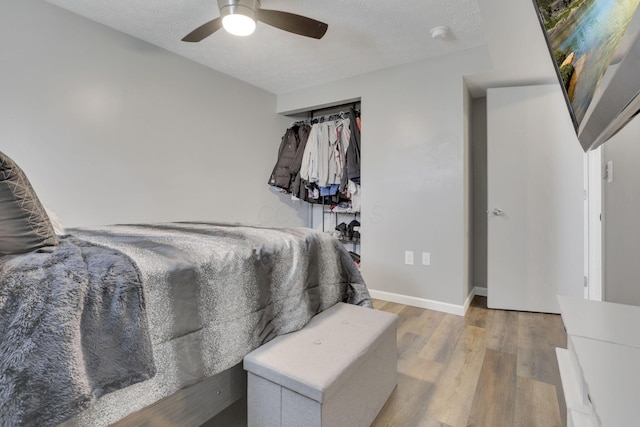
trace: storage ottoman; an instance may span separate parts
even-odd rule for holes
[[[345,427],[370,426],[393,390],[397,382],[397,356],[396,333],[398,315],[343,303],[339,303],[329,309],[315,316],[302,330],[278,337],[245,356],[244,369],[248,371],[248,427],[286,426],[291,427]]]

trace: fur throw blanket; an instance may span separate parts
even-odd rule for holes
[[[43,426],[55,425],[88,407],[97,398],[107,393],[150,378],[156,373],[148,331],[142,287],[139,271],[131,259],[117,250],[107,248],[66,235],[60,239],[60,245],[51,253],[34,253],[0,257],[0,426],[24,425]]]

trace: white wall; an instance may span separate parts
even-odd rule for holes
[[[482,17],[485,38],[493,66],[490,71],[469,76],[467,81],[474,97],[484,96],[486,88],[552,84],[557,84],[557,77],[535,9],[533,0],[480,0],[478,4]]]
[[[65,225],[72,226],[121,222],[143,222],[173,220],[218,220],[283,225],[304,225],[307,219],[307,207],[296,210],[287,199],[270,192],[266,183],[274,163],[281,137],[290,120],[275,114],[276,96],[168,52],[38,0],[3,0],[0,4],[0,149],[10,156],[24,169],[44,204],[58,213]]]
[[[405,297],[413,304],[439,303],[438,309],[447,309],[447,303],[459,308],[465,301],[467,288],[465,266],[467,242],[465,218],[466,199],[465,142],[464,75],[486,69],[489,65],[486,48],[477,48],[460,54],[388,69],[312,88],[278,96],[278,112],[301,111],[323,105],[361,98],[362,120],[362,273],[371,289]],[[416,265],[404,265],[404,250],[415,251]],[[431,252],[431,266],[419,265],[422,251]]]
[[[640,252],[640,222],[637,217],[640,210],[640,117],[636,117],[629,124],[602,146],[604,162],[613,161],[613,182],[603,181],[604,205],[603,213],[604,233],[604,280],[603,299],[606,301],[627,304],[640,305],[640,263],[638,259]]]

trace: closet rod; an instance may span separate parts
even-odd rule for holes
[[[359,116],[360,110],[356,108],[358,103],[349,104],[345,104],[334,107],[327,108],[319,110],[312,110],[308,111],[308,118],[304,120],[299,120],[291,123],[291,126],[303,124],[310,124],[327,121],[343,119],[350,115],[350,110],[345,111],[333,112],[332,113],[319,116],[315,116],[316,113],[320,111],[333,110],[346,107],[349,108],[353,108],[357,116]]]
[[[349,103],[342,104],[324,108],[315,110],[310,110],[309,112],[311,119],[316,114],[321,112],[332,111],[328,114],[320,114],[324,116],[331,115],[335,115],[337,110],[347,110],[347,112],[351,108],[356,111],[359,111],[359,106],[362,102],[358,101],[357,102]]]
[[[291,126],[306,124],[308,125],[316,123],[321,123],[327,121],[338,120],[347,118],[350,114],[347,110],[347,112],[337,113],[339,114],[333,114],[325,116],[321,116],[305,119],[307,120],[299,120],[291,123],[290,127]]]

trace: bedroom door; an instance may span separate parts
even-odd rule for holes
[[[488,304],[490,308],[543,312],[559,312],[556,294],[579,296],[583,295],[584,271],[583,207],[584,203],[583,172],[583,153],[571,124],[562,93],[556,85],[488,89],[487,95],[487,186],[488,192],[487,231],[487,270]]]

